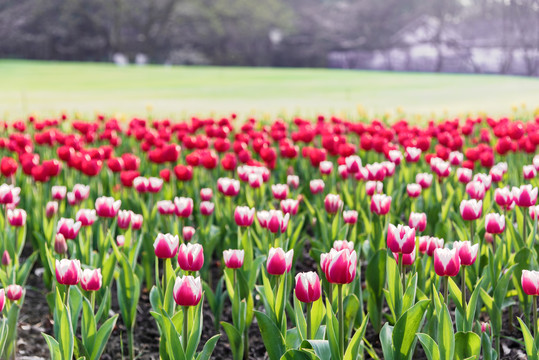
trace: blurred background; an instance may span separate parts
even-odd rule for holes
[[[496,74],[535,77],[539,75],[539,0],[201,0],[1,0],[0,5],[0,58],[66,61],[107,62],[119,67],[156,65],[165,66],[181,65],[351,69],[409,72]],[[462,99],[454,103],[450,101],[456,90],[477,85],[477,93],[490,88],[493,108],[519,106],[539,98],[537,84],[510,78],[481,82],[483,78],[438,78],[442,92],[437,96],[446,99],[439,104],[427,93],[434,89],[426,78],[417,77],[419,86],[426,86],[428,92],[415,94],[361,94],[358,83],[369,86],[378,82],[372,76],[366,79],[356,73],[349,75],[294,73],[232,73],[224,70],[212,75],[214,80],[238,77],[240,83],[230,82],[249,94],[229,93],[230,107],[219,105],[219,95],[215,107],[207,105],[205,110],[232,111],[243,98],[247,103],[253,90],[267,99],[268,103],[256,102],[240,104],[239,108],[285,109],[291,111],[308,106],[300,100],[295,108],[285,99],[275,97],[290,85],[287,81],[295,77],[319,80],[306,86],[314,92],[330,78],[342,83],[334,102],[331,95],[333,84],[329,82],[328,109],[355,108],[360,103],[379,112],[400,106],[419,112],[444,109],[466,110],[470,105],[461,103],[473,95],[464,91]],[[42,80],[21,85],[20,76],[43,78],[58,76],[58,83],[45,82],[50,91],[63,84],[62,69],[37,67],[6,61],[0,63],[1,73],[18,75],[11,83],[9,77],[0,88],[0,95],[11,98],[11,103],[0,103],[11,113],[38,107],[51,109],[49,101],[31,94],[45,86]],[[107,79],[103,74],[104,68],[81,67],[79,73],[88,75],[81,83],[100,80],[102,89],[114,87]],[[188,79],[195,92],[199,84],[212,86],[211,79],[200,82],[189,73],[163,75],[165,79]],[[397,77],[396,84],[386,78],[388,91],[395,91],[394,86],[412,89],[415,79]],[[151,97],[142,92],[148,104],[164,105],[167,112],[169,96]],[[205,102],[207,97],[195,97],[180,105],[186,110],[190,104],[195,111],[202,110],[196,101]],[[253,81],[268,81],[269,89],[251,88],[245,77]],[[64,106],[88,110],[89,105],[75,102]],[[325,93],[320,93],[310,101],[316,109]],[[66,68],[71,81],[77,81],[75,68]],[[489,103],[478,98],[478,108],[488,107]],[[127,91],[138,85],[125,79]],[[67,95],[79,89],[65,89]],[[222,92],[222,88],[213,88],[210,92]],[[427,96],[421,105],[417,98]],[[141,77],[155,79],[158,74]]]

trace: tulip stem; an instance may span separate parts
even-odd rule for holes
[[[537,296],[533,296],[532,298],[533,302],[533,329],[534,339],[537,339],[538,328],[537,321]]]
[[[338,284],[338,310],[339,332],[339,344],[340,354],[344,355],[344,323],[343,302],[343,297],[342,290],[343,284]]]
[[[162,297],[163,293],[162,295],[161,283],[159,279],[159,258],[156,257],[155,260],[154,265],[155,263],[155,284],[158,288],[159,291]]]
[[[527,244],[527,225],[526,213],[527,212],[523,211],[523,240],[524,244]]]
[[[406,290],[406,284],[404,268],[403,253],[400,253],[399,256],[399,262],[401,278],[402,284],[402,286],[403,294]]]
[[[310,303],[307,303],[306,315],[307,335],[306,333],[307,339],[311,339],[311,314],[312,302],[308,302]]]
[[[95,295],[96,291],[91,291],[91,302],[92,312],[95,313]],[[97,320],[99,320],[98,318]]]
[[[131,327],[127,330],[128,334],[128,338],[129,356],[130,360],[133,360],[134,358],[134,335],[133,328]]]
[[[444,276],[443,278],[444,292],[444,299],[446,306],[449,306],[448,291],[448,276]]]
[[[183,315],[183,328],[182,337],[184,350],[185,352],[187,351],[188,325],[188,306],[184,306],[183,309],[184,314]]]
[[[463,314],[463,318],[466,319],[467,313],[467,296],[466,291],[467,293],[466,282],[466,266],[462,266],[462,271],[461,286],[462,298]]]
[[[470,241],[473,246],[474,243],[474,221],[476,220],[471,220],[470,223]]]
[[[70,289],[70,285],[66,285],[65,297],[64,301],[65,299],[65,305],[66,309],[67,309],[69,301],[69,295]]]

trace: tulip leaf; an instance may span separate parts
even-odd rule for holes
[[[464,331],[472,331],[472,329],[476,313],[476,310],[480,293],[482,288],[483,278],[480,278],[468,302],[466,318]]]
[[[324,320],[326,311],[322,298],[321,296],[316,302],[315,300],[312,304],[311,313],[311,321],[312,329],[315,330],[320,328],[323,320]]]
[[[385,273],[387,257],[385,249],[381,249],[374,254],[369,261],[366,271],[366,279],[368,294],[368,299],[367,304],[368,310],[373,327],[377,332],[381,328],[382,312],[383,289],[386,281],[385,277]]]
[[[326,297],[326,329],[327,337],[329,341],[329,345],[331,353],[331,358],[334,359],[339,360],[342,358],[342,354],[340,353],[339,344],[339,326],[338,321],[332,309],[330,301]]]
[[[414,274],[412,278],[409,281],[410,285],[407,287],[403,298],[402,305],[402,310],[400,311],[404,312],[408,310],[414,303],[416,297],[417,289],[417,285],[418,279],[417,274]]]
[[[78,329],[78,322],[79,316],[82,308],[83,300],[82,302],[83,296],[81,292],[78,287],[72,286],[69,293],[69,305],[70,315],[72,323],[72,329]]]
[[[389,323],[385,323],[380,332],[379,336],[382,347],[383,355],[384,360],[394,360],[397,353],[396,352],[393,346],[392,333],[393,335],[393,326],[390,326]]]
[[[316,355],[320,360],[325,359],[330,359],[331,357],[331,352],[329,342],[328,340],[306,340],[302,342],[301,347],[303,349],[312,349]]]
[[[282,335],[280,330],[270,318],[265,314],[259,311],[255,311],[255,316],[259,325],[260,331],[269,356],[270,360],[279,360],[281,356],[285,353],[285,341]]]
[[[361,325],[356,331],[354,335],[349,342],[344,356],[344,360],[354,360],[358,358],[360,345],[365,333],[368,321],[368,316],[369,315],[365,316]]]
[[[46,341],[49,349],[51,360],[62,360],[62,354],[60,350],[60,346],[58,342],[51,336],[47,334],[43,333],[42,334]]]
[[[163,311],[163,318],[164,333],[166,337],[167,347],[169,356],[173,356],[172,360],[190,360],[187,359],[177,330],[169,315]]]
[[[82,312],[81,330],[82,342],[83,346],[87,349],[93,349],[95,341],[95,337],[97,333],[96,323],[92,308],[90,303],[85,297],[82,302],[83,307]]]
[[[437,341],[439,347],[441,360],[453,360],[455,349],[455,338],[452,321],[447,307],[444,303],[438,313],[438,334],[437,332],[438,343]]]
[[[526,325],[521,319],[522,318],[517,318],[521,326],[521,330],[523,335],[526,352],[529,358],[529,360],[535,360],[539,359],[539,350],[536,345],[534,341],[534,339],[529,329]]]
[[[33,267],[38,255],[38,251],[35,251],[28,257],[22,265],[20,265],[16,272],[16,284],[23,285],[25,284],[29,275],[31,270]]]
[[[305,317],[303,310],[303,306],[301,302],[298,300],[296,296],[294,296],[294,310],[296,327],[299,333],[302,340],[307,339],[308,339],[308,337],[306,333],[306,329],[307,325]],[[305,305],[310,307],[310,304]],[[287,342],[288,340],[288,335],[287,337]],[[312,310],[311,313],[312,315]]]
[[[202,350],[198,355],[196,359],[197,360],[209,360],[221,335],[217,334],[218,335],[215,335],[206,342]]]
[[[243,355],[243,347],[242,334],[231,324],[223,321],[221,323],[227,335],[230,345],[231,351],[232,349],[234,359],[242,359]],[[265,341],[263,336],[264,343],[267,347],[271,345]],[[277,331],[280,335],[280,330],[276,330]],[[261,331],[262,334],[262,328]],[[269,354],[269,349],[268,352]]]
[[[201,299],[197,306],[188,307],[188,308],[192,314],[190,314],[189,323],[193,325],[189,331],[189,337],[187,346],[186,357],[188,359],[193,359],[199,344],[202,331],[202,306],[204,299],[203,295]]]
[[[307,353],[304,351],[291,349],[286,352],[280,359],[281,360],[312,360],[312,359],[309,353]]]
[[[428,334],[420,333],[418,333],[417,336],[422,345],[428,360],[440,360],[440,353],[438,345]]]
[[[391,250],[388,249],[387,252],[389,260],[386,263],[387,289],[384,289],[384,293],[386,298],[387,303],[394,318],[394,322],[395,324],[401,314],[402,307],[403,291],[401,279],[400,274],[397,267],[396,261],[393,260]]]
[[[462,360],[470,358],[479,359],[480,354],[481,350],[481,338],[476,333],[472,332],[457,332],[455,335],[455,360]]]
[[[392,337],[394,349],[396,350],[395,355],[395,359],[409,359],[412,351],[413,344],[415,339],[415,335],[418,330],[429,303],[426,299],[418,302],[403,314],[396,323],[393,330]]]
[[[99,329],[95,338],[95,344],[97,345],[92,348],[88,348],[88,350],[92,350],[90,359],[100,359],[103,352],[113,330],[117,320],[118,315],[116,314],[103,323],[103,324]]]

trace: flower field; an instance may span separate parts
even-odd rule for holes
[[[1,232],[0,359],[15,358],[29,342],[42,341],[44,350],[38,355],[58,359],[165,359],[169,360],[240,359],[300,360],[413,359],[539,359],[537,304],[539,294],[538,223],[539,118],[526,121],[487,117],[446,120],[418,126],[403,120],[390,124],[374,119],[345,119],[336,117],[294,118],[268,123],[232,115],[220,118],[192,118],[182,121],[134,118],[125,123],[103,115],[85,119],[31,117],[4,125],[0,139],[2,184],[0,188]],[[38,339],[25,339],[27,317],[40,317],[42,329]]]

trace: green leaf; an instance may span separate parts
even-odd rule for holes
[[[418,333],[417,336],[422,345],[428,360],[440,360],[440,353],[439,348],[435,341],[427,334],[422,333]]]
[[[328,340],[306,340],[302,342],[301,347],[303,349],[312,349],[316,355],[320,360],[326,359],[330,359],[331,357],[331,352],[329,342]]]
[[[222,321],[221,324],[225,331],[227,335],[231,349],[233,353],[234,360],[243,358],[243,346],[242,335],[232,324]]]
[[[521,326],[521,330],[523,334],[524,341],[526,352],[529,358],[529,360],[537,360],[539,357],[539,352],[535,344],[534,339],[528,328],[524,322],[519,318],[517,318]]]
[[[422,321],[425,312],[429,303],[426,299],[418,302],[403,314],[396,323],[392,334],[393,346],[396,351],[395,358],[398,359],[408,359],[410,355],[416,334]]]
[[[394,360],[397,353],[396,352],[393,346],[392,336],[394,328],[387,323],[385,323],[380,332],[379,336],[382,347],[383,354],[384,356],[384,360]]]
[[[279,360],[286,350],[285,346],[285,342],[283,337],[279,329],[271,320],[267,315],[259,311],[255,311],[255,316],[259,325],[262,337],[264,343],[269,356],[270,360]]]
[[[381,315],[382,310],[383,290],[386,281],[385,277],[385,273],[387,257],[385,249],[381,249],[375,253],[369,261],[366,271],[366,278],[367,290],[369,294],[367,303],[368,311],[372,324],[377,332],[381,328],[382,314]]]
[[[344,357],[344,360],[354,360],[358,358],[359,354],[359,348],[362,340],[365,333],[368,320],[368,316],[369,315],[365,316],[361,325],[356,332],[348,344]]]
[[[82,344],[86,349],[91,350],[94,346],[96,333],[97,333],[95,317],[94,318],[93,310],[89,301],[84,297],[83,304],[82,315],[81,328]]]
[[[455,342],[453,326],[447,306],[443,303],[441,310],[438,314],[438,345],[439,347],[441,360],[453,360],[454,353],[455,349]]]
[[[480,354],[481,350],[481,338],[476,333],[472,332],[457,332],[455,335],[455,360],[462,360],[470,358],[479,359]]]
[[[311,358],[310,354],[300,350],[296,350],[292,349],[293,350],[288,350],[281,358],[281,360],[311,360]]]
[[[91,350],[91,359],[100,359],[116,323],[118,318],[117,314],[107,320],[99,329],[95,338],[95,342],[96,346],[87,350]]]
[[[221,335],[219,334],[215,335],[206,342],[202,350],[197,357],[196,360],[209,360]]]
[[[60,349],[59,343],[51,336],[47,334],[43,333],[42,334],[46,341],[50,352],[51,360],[62,360],[62,355]]]

